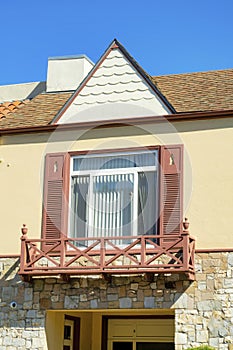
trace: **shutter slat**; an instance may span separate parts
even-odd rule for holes
[[[183,145],[176,145],[172,146],[161,146],[160,163],[161,168],[160,179],[160,226],[160,234],[164,235],[175,234],[180,234],[182,231],[182,226],[183,210],[182,206],[183,196],[182,198],[183,190]],[[173,240],[171,238],[167,238],[160,241],[163,245],[167,242],[171,242]]]
[[[68,155],[64,153],[60,153],[58,154],[47,154],[45,161],[44,195],[43,210],[42,233],[42,238],[48,239],[56,239],[60,238],[61,234],[67,234],[67,217],[68,213],[67,209],[68,207],[67,203],[68,197],[68,181],[69,177],[68,170]],[[55,243],[54,242],[46,242],[43,246],[44,251],[45,250]]]

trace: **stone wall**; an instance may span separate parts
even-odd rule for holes
[[[42,350],[46,350],[45,329],[45,310],[40,310],[39,299],[36,303],[35,293],[33,291],[33,285],[22,282],[17,273],[19,266],[19,259],[7,258],[2,258],[0,261],[0,350],[23,350],[27,349]]]
[[[32,284],[22,282],[17,274],[19,261],[15,259],[0,259],[0,350],[19,350],[28,349],[43,350],[47,349],[45,332],[44,328],[45,322],[45,314],[47,309],[53,310],[116,309],[173,309],[175,313],[175,336],[176,350],[183,350],[190,346],[196,346],[202,344],[209,344],[217,349],[230,350],[233,342],[233,253],[198,253],[195,258],[196,268],[196,281],[192,282],[186,280],[185,276],[176,274],[172,275],[162,275],[154,276],[153,280],[149,281],[143,276],[119,277],[112,277],[111,281],[95,278],[72,278],[70,282],[66,283],[57,278],[35,279]],[[12,301],[17,304],[12,308]]]

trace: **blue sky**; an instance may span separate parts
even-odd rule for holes
[[[47,61],[48,57],[85,54],[96,62],[110,43],[115,37],[122,43],[129,52],[150,75],[158,75],[231,68],[233,67],[233,23],[232,19],[233,7],[233,0],[227,0],[119,0],[112,2],[108,0],[91,0],[87,1],[73,0],[42,0],[38,1],[20,0],[1,0],[1,50],[0,85],[24,82],[46,80]]]

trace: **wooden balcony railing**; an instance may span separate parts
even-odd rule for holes
[[[21,261],[19,274],[25,279],[29,279],[34,276],[71,276],[101,274],[120,275],[151,273],[156,274],[185,273],[190,280],[194,280],[194,263],[195,239],[190,236],[188,230],[185,229],[181,235],[151,235],[119,237],[87,238],[70,238],[63,236],[58,239],[29,239],[27,236],[27,227],[22,228],[21,247]],[[45,249],[40,248],[46,245]]]

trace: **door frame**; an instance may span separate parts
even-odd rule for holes
[[[78,317],[67,315],[65,314],[64,320],[70,320],[74,322],[73,325],[73,349],[76,350],[80,350],[80,317]]]

